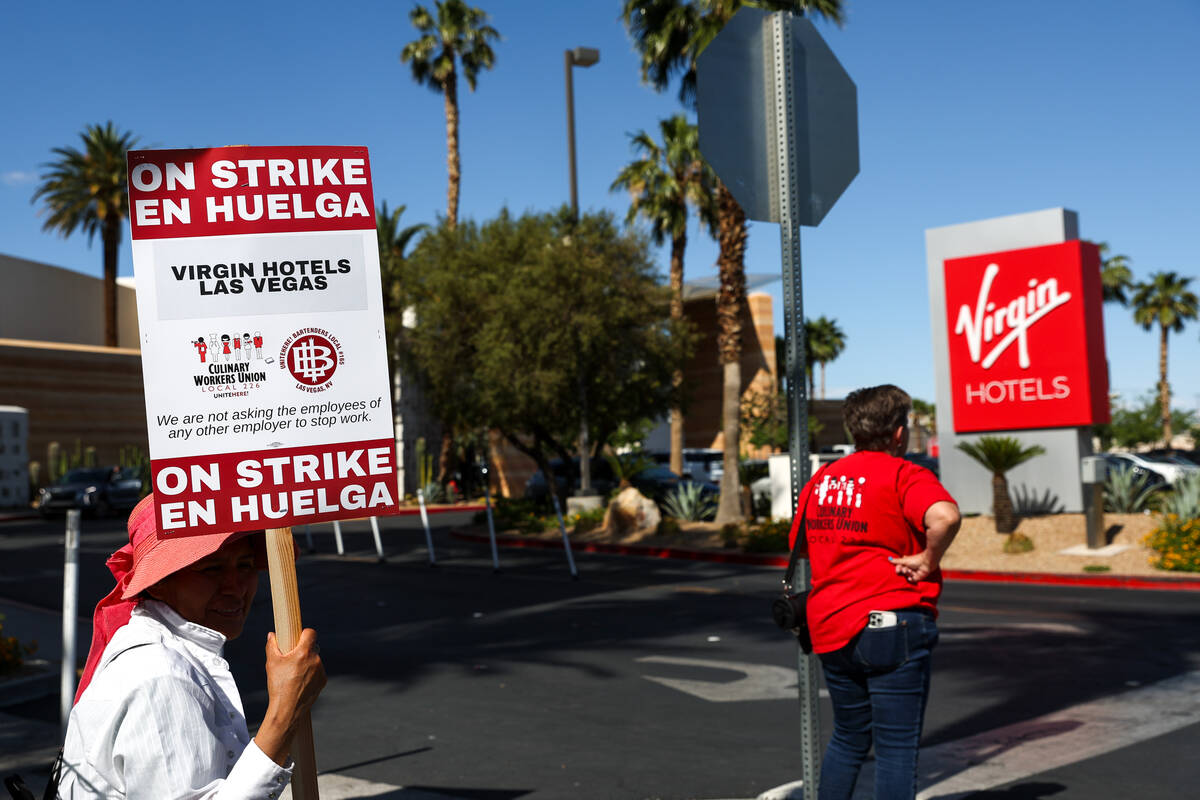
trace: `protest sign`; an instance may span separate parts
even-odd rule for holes
[[[153,487],[160,533],[166,535],[269,528],[397,512],[398,490],[373,199],[367,150],[361,147],[231,147],[206,149],[133,151],[129,153],[130,214]]]

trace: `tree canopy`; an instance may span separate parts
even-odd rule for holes
[[[516,218],[506,211],[482,225],[469,220],[454,227],[444,224],[424,238],[405,262],[408,291],[418,323],[403,337],[408,362],[417,370],[441,419],[458,431],[496,429],[545,469],[549,458],[573,456],[581,418],[581,389],[585,392],[593,452],[598,452],[623,424],[662,416],[677,398],[671,374],[692,343],[685,326],[669,320],[669,290],[658,283],[644,235],[620,229],[610,213],[588,213],[575,224],[566,208],[557,213],[528,213]]]

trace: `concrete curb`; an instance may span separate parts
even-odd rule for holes
[[[977,570],[943,570],[943,578],[948,581],[980,582],[1172,591],[1200,591],[1200,578],[1114,575],[1074,575],[1055,573],[1032,573],[996,572]],[[788,556],[776,554],[729,553],[678,547],[660,547],[589,542],[571,543],[574,551],[656,558],[664,558],[786,568],[789,560]],[[561,540],[543,540],[496,535],[497,545],[507,547],[546,549],[562,549]],[[451,536],[460,540],[486,543],[490,541],[488,536],[452,530]]]

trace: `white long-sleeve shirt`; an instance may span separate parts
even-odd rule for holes
[[[147,599],[136,607],[129,624],[119,629],[106,648],[93,679],[71,712],[66,737],[59,793],[61,800],[112,798],[162,800],[275,800],[289,782],[292,770],[275,765],[250,738],[239,693],[223,656],[224,635],[186,620],[164,603]]]

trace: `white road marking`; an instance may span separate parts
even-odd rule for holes
[[[655,663],[699,667],[741,673],[743,677],[733,681],[724,682],[690,679],[682,679],[643,675],[643,678],[711,702],[733,702],[753,700],[774,700],[783,699],[798,700],[798,682],[796,669],[767,665],[727,661],[651,655],[637,659],[638,663]],[[823,688],[820,696],[829,696]]]
[[[318,789],[321,800],[349,800],[353,798],[366,798],[377,797],[404,790],[399,796],[407,800],[453,800],[452,796],[439,793],[434,793],[364,780],[336,774],[320,774],[318,778]],[[280,796],[280,800],[293,800],[290,784]]]
[[[921,752],[921,770],[926,780],[935,780],[921,791],[918,797],[945,800],[1001,785],[1107,753],[1200,722],[1200,671],[1187,673],[1136,689],[1082,704],[954,742],[949,742]]]
[[[1089,635],[1089,629],[1071,623],[1038,622],[1028,623],[969,625],[959,626],[955,625],[939,626],[939,638],[941,642],[956,641],[965,641],[975,639],[993,639],[999,636],[1016,635],[1027,633],[1042,633],[1075,636]]]
[[[1200,722],[1200,671],[1194,671],[1130,691],[1123,692],[966,738],[921,750],[918,800],[958,800],[976,792],[992,789],[1120,749]],[[797,800],[804,796],[799,780],[764,792],[757,800]],[[854,794],[855,800],[874,796],[874,760],[869,760],[864,766]]]

